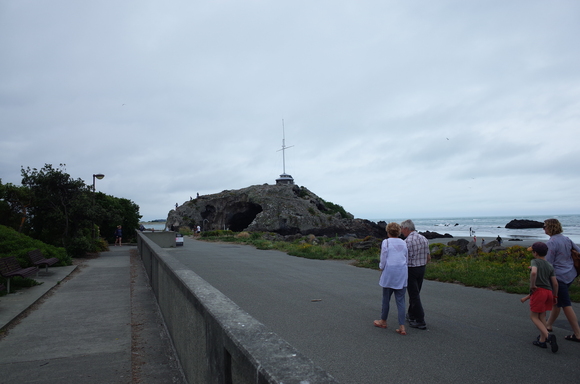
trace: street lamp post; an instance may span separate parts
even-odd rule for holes
[[[96,183],[96,179],[102,180],[105,176],[104,174],[93,174],[93,219],[94,221],[94,211],[95,203]],[[95,224],[93,220],[93,239],[97,239],[96,238]]]
[[[104,178],[106,176],[103,174],[93,174],[93,193],[95,193],[95,189],[96,185],[95,184],[96,180],[94,179],[98,179],[100,180]]]

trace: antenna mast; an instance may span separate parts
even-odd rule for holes
[[[284,176],[286,174],[285,169],[285,150],[294,146],[285,147],[285,134],[284,119],[282,119],[283,131],[283,139],[282,148],[279,150],[277,151],[282,151],[283,153],[283,172]]]

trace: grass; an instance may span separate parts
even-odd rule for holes
[[[505,291],[505,292],[526,295],[529,290],[529,268],[532,255],[526,248],[519,246],[513,246],[504,251],[489,253],[479,253],[475,255],[444,256],[437,260],[433,260],[427,265],[425,278],[429,280],[461,284],[474,287]],[[201,233],[203,240],[238,243],[250,245],[262,250],[278,250],[294,256],[312,259],[329,260],[349,260],[354,266],[374,269],[378,269],[381,240],[372,238],[356,239],[346,242],[342,241],[337,238],[322,238],[311,235],[299,238],[291,242],[277,240],[277,234],[254,232],[250,233],[246,232],[236,233],[229,231],[210,231]],[[570,295],[573,302],[580,302],[580,279],[576,279],[570,288]],[[357,249],[357,245],[364,242],[373,244],[369,249]],[[433,244],[429,247],[437,246],[441,248],[442,244]]]

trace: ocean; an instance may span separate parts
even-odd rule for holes
[[[549,218],[556,218],[561,222],[564,230],[563,234],[576,243],[580,243],[580,215],[557,215],[553,216],[517,216],[463,217],[435,218],[424,218],[412,219],[415,224],[417,230],[421,232],[428,231],[437,232],[441,234],[447,233],[455,237],[468,237],[470,228],[474,231],[476,236],[481,237],[494,237],[501,236],[505,241],[518,238],[522,240],[533,239],[537,239],[540,241],[547,241],[549,237],[544,232],[542,228],[534,229],[506,229],[505,225],[514,219],[525,219],[538,221],[542,222]],[[144,224],[146,228],[153,228],[156,230],[164,230],[165,226],[165,222],[149,222]],[[372,221],[398,222],[399,223],[406,219],[397,218],[395,219],[369,219]]]
[[[563,234],[576,243],[580,243],[580,215],[556,215],[552,216],[517,216],[463,217],[435,218],[424,218],[412,219],[415,224],[416,228],[419,232],[430,231],[442,234],[448,233],[454,237],[466,237],[470,236],[470,227],[477,237],[494,237],[501,236],[504,240],[515,239],[528,240],[537,239],[540,241],[547,241],[549,238],[542,228],[530,229],[508,229],[504,226],[514,219],[524,220],[524,219],[542,222],[547,219],[551,218],[555,218],[559,220],[563,227]],[[381,219],[383,221],[400,223],[406,219]]]
[[[157,231],[163,231],[165,228],[166,222],[142,222],[139,224],[143,224],[145,228],[149,229],[153,229]]]

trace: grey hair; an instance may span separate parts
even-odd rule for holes
[[[404,221],[400,224],[401,228],[405,228],[411,231],[415,231],[415,225],[412,220],[409,219]]]

